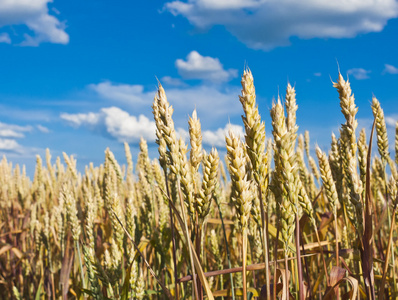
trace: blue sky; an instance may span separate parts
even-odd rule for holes
[[[349,76],[359,110],[359,126],[369,128],[372,121],[370,102],[373,94],[379,99],[387,117],[390,140],[393,144],[395,122],[398,118],[398,57],[398,2],[391,0],[339,0],[333,1],[247,0],[118,1],[0,0],[0,155],[6,155],[9,161],[27,165],[28,173],[32,174],[37,154],[44,155],[45,149],[50,148],[53,158],[65,152],[76,156],[80,170],[91,161],[97,165],[103,162],[105,148],[109,147],[120,161],[124,162],[123,141],[129,142],[135,156],[138,151],[138,143],[141,136],[147,139],[152,157],[157,155],[151,106],[159,78],[174,109],[174,121],[182,137],[186,134],[188,117],[195,107],[201,120],[205,146],[224,150],[224,132],[227,124],[232,124],[237,132],[242,132],[241,107],[238,98],[240,91],[240,77],[246,65],[253,71],[260,112],[266,123],[266,136],[271,137],[269,110],[273,99],[280,94],[283,98],[288,81],[295,86],[299,108],[297,121],[301,131],[310,130],[312,144],[318,143],[324,150],[328,149],[331,132],[337,133],[339,125],[344,121],[340,112],[338,95],[330,80],[337,80],[338,64],[342,73]]]

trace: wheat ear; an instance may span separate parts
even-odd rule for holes
[[[389,153],[389,148],[387,132],[386,126],[383,109],[382,109],[378,100],[374,97],[373,96],[372,103],[372,109],[374,117],[376,121],[377,144],[379,153],[384,163],[386,163],[390,154]]]
[[[246,150],[252,166],[253,175],[258,187],[258,201],[255,196],[253,203],[252,209],[258,212],[258,207],[260,207],[262,234],[266,268],[266,280],[267,292],[269,295],[269,281],[268,256],[268,235],[267,228],[268,220],[267,207],[268,203],[265,201],[268,185],[268,171],[267,154],[264,152],[266,148],[265,137],[265,125],[261,118],[256,101],[256,96],[253,77],[251,71],[248,69],[245,70],[241,80],[242,90],[242,94],[239,98],[245,114],[242,118],[245,128],[245,132]],[[292,98],[292,104],[294,101]]]
[[[231,130],[226,138],[227,153],[233,193],[231,198],[236,208],[238,216],[239,225],[243,235],[243,247],[242,251],[243,257],[243,296],[246,300],[246,292],[247,288],[246,283],[247,236],[248,223],[251,207],[251,202],[250,183],[247,179],[246,168],[246,158],[244,150],[244,146],[238,137],[235,136]]]

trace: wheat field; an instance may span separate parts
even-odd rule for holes
[[[53,160],[48,149],[45,158],[37,157],[35,175],[31,181],[23,167],[15,166],[4,157],[0,164],[0,299],[301,299],[396,299],[398,295],[398,269],[394,258],[398,256],[396,221],[398,178],[398,121],[394,143],[388,141],[386,125],[380,102],[374,97],[371,106],[375,118],[370,137],[358,127],[356,103],[348,81],[340,73],[334,85],[345,120],[337,134],[330,137],[330,150],[326,152],[310,142],[310,134],[298,135],[296,92],[288,83],[285,99],[275,100],[270,111],[273,126],[267,129],[259,113],[252,73],[246,69],[242,76],[242,91],[237,100],[242,104],[245,135],[241,137],[230,131],[225,138],[225,158],[214,148],[208,153],[202,147],[201,123],[195,110],[189,118],[189,145],[177,137],[172,116],[173,110],[160,83],[152,106],[156,127],[156,140],[159,156],[152,160],[148,155],[148,144],[141,139],[139,154],[134,165],[129,145],[125,144],[126,161],[118,163],[110,149],[106,149],[104,162],[101,166],[87,165],[83,174],[77,171],[75,158],[66,154]],[[390,152],[391,144],[395,144],[395,158]],[[371,153],[373,139],[378,151]]]

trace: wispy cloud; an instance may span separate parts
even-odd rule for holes
[[[22,126],[13,124],[9,124],[0,122],[0,153],[4,153],[10,154],[8,153],[20,154],[24,152],[24,148],[17,142],[17,138],[18,139],[24,138],[26,133],[33,130],[33,126]]]
[[[188,19],[190,23],[199,28],[207,29],[217,25],[223,26],[240,40],[251,48],[269,50],[276,47],[290,45],[290,37],[298,37],[302,39],[321,38],[351,38],[363,33],[382,31],[388,20],[398,16],[398,3],[393,0],[381,0],[349,1],[342,0],[330,1],[321,1],[305,0],[301,1],[283,0],[249,0],[218,1],[208,0],[190,0],[188,1],[173,1],[165,4],[165,9],[176,15],[181,15]],[[271,28],[274,30],[264,30],[264,28]]]
[[[394,127],[394,129],[398,121],[398,114],[393,115],[385,116],[385,121],[387,126]]]
[[[394,66],[389,64],[386,64],[384,65],[385,67],[383,71],[383,74],[387,74],[385,73],[392,74],[398,74],[398,68]]]
[[[26,135],[23,133],[32,131],[32,127],[30,126],[21,126],[12,124],[8,124],[0,122],[0,137],[7,138],[22,138]]]
[[[49,128],[46,127],[39,124],[36,126],[39,131],[43,133],[50,133],[50,132]]]
[[[148,102],[144,100],[149,96],[148,93],[144,93],[144,87],[141,85],[133,85],[127,84],[113,83],[109,81],[105,81],[97,84],[91,84],[87,87],[94,91],[103,98],[111,100],[124,102],[132,104],[148,104]],[[154,93],[155,92],[151,92],[153,97]]]
[[[187,55],[186,60],[181,59],[177,59],[175,64],[177,68],[179,73],[183,78],[190,79],[197,79],[209,81],[223,82],[228,81],[233,78],[237,76],[237,70],[233,69],[225,70],[218,58],[214,58],[209,56],[203,56],[196,51],[192,51]]]
[[[48,42],[62,44],[67,44],[69,41],[69,36],[65,31],[65,24],[57,19],[55,16],[49,14],[48,3],[53,1],[51,0],[32,0],[28,1],[24,0],[14,0],[12,1],[0,1],[0,27],[24,24],[28,29],[23,32],[24,39],[21,44],[25,46],[36,46],[43,42]],[[12,43],[9,35],[2,34],[0,37],[0,42]],[[28,32],[33,32],[35,35],[29,35]]]
[[[372,72],[371,71],[363,69],[364,68],[352,68],[354,69],[350,69],[346,72],[350,75],[353,75],[355,79],[360,80],[368,79],[369,78],[368,74]]]
[[[9,44],[11,43],[11,41],[10,37],[8,33],[1,33],[0,36],[0,43],[4,43]]]
[[[173,86],[186,86],[186,84],[179,78],[174,78],[169,76],[165,76],[160,79],[160,82],[161,80],[162,84],[165,84]]]

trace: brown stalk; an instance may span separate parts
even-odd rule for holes
[[[312,299],[312,294],[310,278],[309,273],[308,263],[307,259],[304,258],[304,262],[306,271],[306,277],[308,288],[309,295],[309,299]],[[303,237],[302,230],[300,230],[300,242],[302,247],[303,253],[304,257],[306,253],[303,241]]]
[[[338,220],[337,213],[337,209],[338,208],[334,207],[334,215],[335,235],[336,241],[335,245],[336,261],[336,267],[339,267],[339,253],[338,236],[338,229],[337,218]]]
[[[376,120],[375,118],[373,125],[370,137],[368,150],[366,170],[366,188],[365,205],[364,232],[362,239],[362,247],[360,248],[362,265],[363,274],[366,290],[367,298],[372,300],[376,299],[375,294],[374,283],[373,260],[373,234],[372,203],[371,199],[370,178],[371,153],[371,149],[374,130],[375,128]]]
[[[221,270],[206,272],[204,273],[205,277],[213,277],[215,276],[241,272],[243,271],[243,267],[235,267],[233,268],[225,269]],[[259,263],[257,264],[247,265],[246,268],[247,271],[252,271],[261,270],[265,268],[265,263]],[[187,282],[192,280],[193,276],[192,275],[188,275],[178,279],[178,283]],[[280,259],[276,261],[271,261],[270,264],[273,263],[280,263],[285,261],[285,259]],[[304,256],[304,255],[301,257],[308,257],[317,255],[317,253],[312,253],[314,254],[308,254]],[[288,260],[288,261],[297,259],[295,258],[297,257],[291,257],[286,259]]]
[[[385,262],[383,269],[383,274],[380,287],[379,294],[380,294],[379,299],[382,300],[384,299],[384,289],[386,281],[387,272],[389,264],[388,262],[390,258],[391,251],[391,246],[393,235],[393,231],[395,224],[396,205],[395,204],[392,214],[392,219],[391,226],[389,234],[388,244],[386,253]]]

